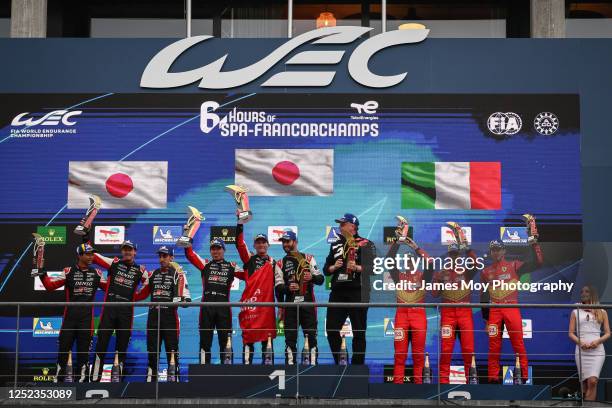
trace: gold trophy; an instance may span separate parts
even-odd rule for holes
[[[205,218],[199,210],[192,206],[188,206],[187,211],[188,215],[188,219],[186,223],[183,228],[183,233],[181,237],[176,241],[176,246],[186,248],[191,247],[193,242],[193,238],[199,228],[201,223]]]
[[[523,218],[526,224],[528,236],[528,242],[529,244],[536,243],[538,240],[539,235],[537,230],[536,221],[535,217],[533,215],[529,214],[525,214],[524,213]]]
[[[348,275],[352,275],[354,273],[354,269],[348,267],[348,262],[352,261],[355,262],[356,260],[356,254],[358,245],[353,235],[349,233],[343,233],[344,239],[345,237],[345,242],[343,248],[343,257],[346,264],[346,271]]]
[[[451,230],[455,238],[455,240],[458,245],[460,250],[464,250],[468,248],[468,242],[465,233],[461,227],[457,222],[452,222],[450,221],[446,223]]]
[[[409,221],[404,217],[400,215],[396,215],[396,218],[398,222],[395,232],[398,241],[401,242],[406,241],[406,237],[407,239],[409,235]]]
[[[74,229],[74,233],[82,236],[86,235],[89,231],[93,222],[93,221],[102,205],[102,202],[99,196],[91,195],[89,199],[90,204],[87,210],[85,216],[81,220],[79,225]]]
[[[237,212],[238,224],[244,224],[252,219],[252,211],[250,210],[248,197],[246,188],[236,185],[229,185],[225,187],[225,191],[229,192],[234,198],[236,202],[237,206]]]
[[[302,254],[298,250],[290,253],[291,256],[297,260],[298,265],[294,276],[299,286],[298,292],[300,297],[296,296],[296,302],[304,301],[304,296],[307,290],[308,282],[305,282],[303,278],[306,271],[310,270],[310,265]]]
[[[32,233],[34,238],[33,249],[33,267],[31,271],[31,277],[41,276],[43,271],[44,263],[44,250],[45,242],[43,238],[40,234],[36,233]]]

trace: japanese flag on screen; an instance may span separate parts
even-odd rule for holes
[[[69,166],[68,189],[68,208],[87,208],[89,204],[88,197],[93,194],[101,198],[103,208],[167,208],[167,183],[168,163],[156,161],[149,162],[143,161],[123,162],[101,161],[70,161]]]
[[[333,149],[237,149],[235,153],[235,183],[247,187],[249,196],[325,196],[333,194]]]

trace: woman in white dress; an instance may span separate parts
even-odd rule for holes
[[[569,333],[570,339],[576,344],[575,357],[582,389],[584,400],[593,401],[596,399],[597,389],[597,384],[601,369],[605,360],[605,352],[603,344],[610,336],[610,327],[607,313],[604,309],[593,308],[589,309],[579,309],[573,310],[570,318]],[[581,291],[581,303],[594,305],[599,304],[599,299],[595,288],[591,286],[584,286]],[[603,325],[604,336],[601,335]]]

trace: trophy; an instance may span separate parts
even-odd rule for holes
[[[33,267],[31,271],[31,277],[41,276],[43,271],[44,263],[44,250],[45,242],[42,236],[37,233],[33,233],[34,240],[33,247]]]
[[[74,230],[75,234],[83,236],[87,235],[96,216],[102,204],[100,197],[94,195],[90,195],[89,200],[90,204],[86,212],[85,216],[81,219],[80,223]]]
[[[468,248],[468,242],[464,232],[460,225],[458,223],[449,221],[449,222],[445,223],[448,225],[452,232],[454,236],[455,240],[458,245],[460,250],[464,250]]]
[[[529,244],[538,242],[537,241],[539,236],[537,229],[536,222],[535,223],[536,220],[534,216],[530,214],[525,214],[524,213],[523,218],[526,224],[528,236],[528,242]]]
[[[305,282],[303,278],[304,277],[304,273],[310,269],[309,264],[303,255],[299,251],[291,252],[291,256],[297,260],[298,265],[295,273],[293,277],[297,282],[299,286],[299,291],[298,289],[299,296],[296,296],[294,301],[299,302],[304,301],[304,297],[308,287],[308,282]]]
[[[344,233],[342,234],[345,239],[345,243],[343,247],[343,256],[344,260],[347,264],[346,269],[347,274],[351,275],[355,270],[348,268],[348,261],[356,261],[356,253],[358,246],[355,239],[353,235],[349,233]]]
[[[235,201],[237,205],[237,212],[238,224],[244,224],[252,219],[252,211],[250,210],[248,197],[246,188],[236,185],[229,185],[225,187],[225,191],[226,191],[233,195]]]
[[[188,215],[188,219],[186,223],[183,228],[183,233],[181,237],[176,241],[176,246],[186,248],[191,247],[193,240],[193,238],[199,228],[201,223],[205,218],[197,208],[188,205],[187,211]]]
[[[409,223],[407,219],[400,215],[396,215],[396,218],[398,222],[395,232],[398,241],[402,242],[405,241],[409,234]]]

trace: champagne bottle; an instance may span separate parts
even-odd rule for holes
[[[247,365],[251,364],[250,360],[251,352],[250,347],[248,344],[244,344],[243,347],[243,362],[246,366]]]
[[[65,372],[64,382],[72,383],[73,381],[73,374],[72,353],[70,350],[68,353],[68,357],[66,365]]]
[[[425,384],[431,384],[432,382],[431,369],[430,365],[429,354],[425,352],[425,359],[424,366],[422,372],[422,383]]]
[[[177,369],[175,357],[175,352],[171,350],[170,356],[170,360],[168,364],[167,381],[168,382],[176,382],[177,380]]]
[[[231,336],[228,336],[227,342],[222,354],[222,363],[225,364],[229,364],[229,365],[233,364],[233,353],[232,349]]]
[[[342,341],[339,354],[338,361],[339,365],[347,365],[348,363],[348,355],[346,345],[345,335],[342,336]]]
[[[118,352],[115,352],[115,355],[113,365],[111,371],[111,382],[116,383],[120,382],[121,373],[121,369],[119,361]]]
[[[478,377],[476,365],[475,355],[473,354],[472,353],[472,358],[471,365],[469,371],[469,384],[478,384]]]
[[[302,360],[301,364],[305,366],[309,366],[311,364],[310,357],[310,355],[309,338],[307,334],[305,337],[304,346],[302,350]]]
[[[516,385],[521,385],[522,383],[522,374],[520,364],[520,360],[519,355],[520,354],[516,353],[515,361],[515,365],[513,375],[513,384]]]
[[[264,359],[263,364],[266,365],[273,365],[274,360],[272,344],[271,336],[269,334],[266,347],[264,354]]]

